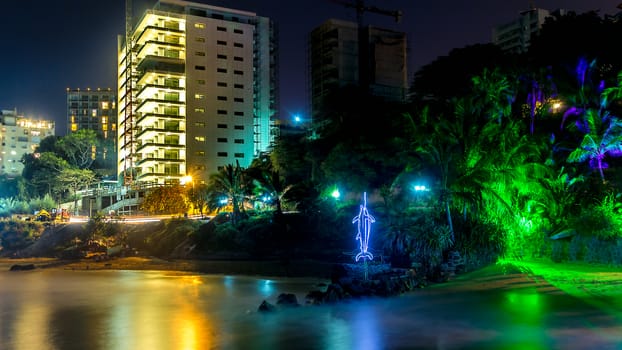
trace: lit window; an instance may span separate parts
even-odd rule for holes
[[[205,111],[205,109],[203,108],[196,108],[193,110],[197,113],[204,113]]]
[[[195,122],[195,126],[198,127],[205,127],[205,123],[203,122]]]
[[[109,108],[109,102],[102,102],[102,107],[100,107],[104,110],[108,110]]]
[[[196,151],[195,154],[197,156],[205,156],[205,151]]]
[[[197,94],[199,93],[195,94],[195,99],[204,99],[205,97],[205,95],[203,94]]]
[[[200,142],[205,142],[205,137],[203,136],[195,136],[195,141]]]
[[[196,28],[203,29],[205,28],[205,24],[203,23],[195,23],[194,26]]]
[[[92,117],[97,117],[97,109],[92,109]]]

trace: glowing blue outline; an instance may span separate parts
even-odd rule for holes
[[[371,225],[376,221],[374,217],[370,214],[366,206],[367,199],[366,192],[364,192],[364,201],[363,205],[360,205],[360,210],[358,215],[353,218],[352,222],[353,224],[358,222],[357,227],[357,231],[356,240],[359,240],[360,252],[356,255],[355,259],[357,262],[361,258],[366,259],[373,260],[373,254],[368,251],[368,247],[369,239],[371,231]]]

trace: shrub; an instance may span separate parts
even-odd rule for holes
[[[28,222],[12,220],[8,220],[6,221],[0,221],[0,246],[5,250],[12,252],[25,248],[31,244],[41,235],[44,230],[43,224],[36,222]]]

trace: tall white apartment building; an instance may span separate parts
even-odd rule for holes
[[[275,139],[277,104],[277,67],[276,28],[271,20],[249,12],[178,0],[160,0],[137,21],[131,32],[131,51],[126,52],[125,37],[119,38],[118,61],[118,166],[121,179],[125,179],[125,183],[148,183],[165,184],[178,183],[187,176],[191,176],[195,184],[205,182],[211,174],[229,164],[248,166],[254,157],[269,150]]]
[[[554,15],[565,15],[567,11],[562,9],[551,12],[549,10],[537,8],[531,8],[528,10],[522,11],[516,19],[510,22],[494,27],[492,33],[492,42],[498,46],[504,51],[510,53],[522,53],[527,52],[531,40],[531,36],[539,32],[547,17]]]
[[[16,110],[0,110],[0,173],[9,177],[21,176],[24,165],[21,161],[23,154],[33,153],[43,138],[55,135],[55,123],[52,121],[31,119],[18,115]]]

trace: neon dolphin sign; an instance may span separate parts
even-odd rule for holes
[[[357,231],[356,240],[359,240],[360,252],[356,255],[355,260],[357,261],[362,258],[365,259],[373,260],[373,254],[368,251],[368,246],[371,228],[371,225],[376,221],[374,217],[370,214],[366,206],[367,199],[366,192],[364,192],[364,201],[363,205],[360,205],[360,210],[358,215],[353,218],[352,223],[357,223]]]

